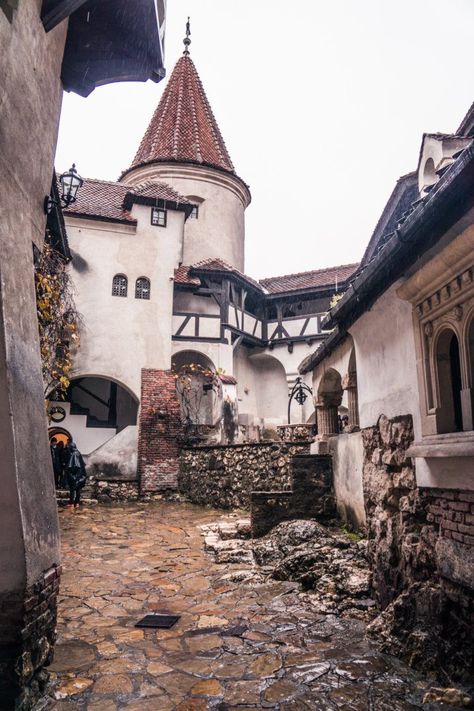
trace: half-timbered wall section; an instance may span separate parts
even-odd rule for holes
[[[225,275],[220,280],[201,276],[198,284],[175,285],[173,320],[173,341],[195,341],[233,343],[238,339],[247,345],[259,347],[272,347],[280,343],[290,347],[297,342],[311,343],[324,338],[328,332],[322,324],[335,289],[319,289],[319,293],[284,295],[280,297],[269,295],[255,282],[238,279]]]

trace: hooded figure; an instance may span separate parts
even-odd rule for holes
[[[71,442],[68,447],[68,452],[69,456],[65,468],[65,479],[70,491],[69,507],[78,507],[80,502],[80,491],[85,485],[87,478],[86,470],[83,458],[75,443]]]

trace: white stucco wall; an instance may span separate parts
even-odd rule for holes
[[[287,379],[282,363],[272,355],[262,351],[258,352],[239,346],[234,352],[234,374],[237,379],[237,390],[239,402],[239,414],[248,416],[248,424],[259,424],[263,421],[269,424],[283,424],[287,423],[288,389]]]
[[[148,180],[165,182],[171,185],[181,194],[189,198],[199,206],[199,219],[188,219],[186,223],[182,262],[188,266],[209,258],[219,258],[244,272],[244,256],[245,232],[244,211],[250,201],[250,194],[243,181],[227,172],[201,166],[178,164],[157,163],[134,169],[123,178],[123,182],[130,184],[138,184]]]
[[[281,363],[285,371],[288,385],[287,392],[290,393],[294,383],[299,375],[298,368],[301,361],[313,351],[315,346],[314,342],[310,345],[304,341],[294,343],[292,352],[289,351],[286,343],[278,344],[277,342],[272,349],[266,348],[263,353],[276,359]],[[302,407],[294,400],[291,407],[291,424],[306,423],[310,418],[314,418],[315,411],[313,399],[309,396]],[[312,379],[311,374],[307,374],[301,378],[312,389]],[[287,409],[284,422],[287,423]],[[288,405],[288,399],[287,397],[286,408]]]
[[[365,526],[365,515],[362,480],[363,462],[363,447],[361,431],[342,435],[328,439],[328,447],[333,459],[333,480],[338,510],[342,518],[358,528]]]
[[[136,229],[132,226],[68,217],[66,222],[71,249],[75,256],[70,267],[75,289],[76,306],[85,324],[81,330],[81,343],[74,361],[74,375],[99,375],[113,379],[127,386],[138,398],[140,394],[141,368],[168,369],[171,364],[171,338],[173,299],[173,276],[180,259],[184,216],[182,212],[168,210],[167,228],[155,227],[150,224],[150,207],[134,204],[132,214],[137,220]],[[128,297],[112,296],[112,278],[120,272],[128,277]],[[148,277],[151,283],[150,300],[135,299],[135,282],[138,277]]]
[[[116,428],[92,427],[87,427],[87,415],[70,415],[70,408],[71,406],[69,402],[60,401],[56,402],[51,401],[49,407],[58,406],[64,409],[66,413],[65,419],[61,422],[57,424],[50,422],[50,430],[56,427],[66,430],[71,436],[81,453],[85,455],[91,453],[106,442],[112,439],[116,434]]]
[[[396,294],[399,283],[397,282],[380,297],[373,306],[358,319],[350,329],[356,352],[360,427],[364,428],[375,424],[382,413],[391,418],[401,415],[412,414],[416,438],[420,437],[419,398],[416,365],[416,356],[411,305],[399,299]]]

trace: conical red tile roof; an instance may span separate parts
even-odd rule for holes
[[[194,64],[188,54],[184,54],[179,60],[176,65],[132,163],[131,168],[153,161],[178,161],[198,163],[217,167],[235,173],[233,165]]]

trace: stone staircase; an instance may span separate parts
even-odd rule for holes
[[[94,497],[93,486],[92,482],[88,481],[84,487],[81,492],[81,505],[88,506],[96,505],[99,501]],[[58,507],[64,507],[68,504],[69,500],[69,489],[60,488],[56,490],[56,498]]]

